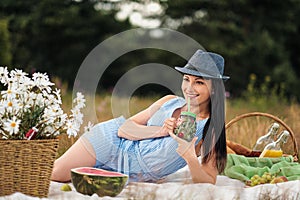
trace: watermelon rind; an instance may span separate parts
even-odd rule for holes
[[[71,169],[71,180],[77,192],[87,195],[93,195],[95,192],[99,197],[108,196],[114,197],[117,196],[122,191],[128,179],[128,175],[116,172],[106,171],[108,170],[103,170],[103,173],[108,172],[115,175],[111,175],[103,174],[105,175],[98,174],[79,172],[77,172],[84,168],[87,169],[99,170],[96,168],[87,167],[83,167],[81,168],[77,168]],[[98,169],[101,170],[103,169]]]

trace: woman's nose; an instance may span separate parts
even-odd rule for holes
[[[193,83],[191,82],[190,81],[187,85],[187,89],[189,90],[193,90]]]

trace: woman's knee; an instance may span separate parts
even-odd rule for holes
[[[80,138],[60,157],[54,162],[53,170],[51,179],[54,181],[58,181],[63,182],[69,181],[71,177],[71,171],[69,171],[73,168],[80,167],[93,167],[96,163],[96,158],[95,153],[92,147],[89,142],[85,140]]]
[[[51,179],[53,181],[62,182],[66,182],[70,181],[71,177],[71,176],[69,173],[68,175],[68,171],[69,170],[65,169],[65,167],[60,164],[58,160],[57,159],[54,163],[52,172]]]

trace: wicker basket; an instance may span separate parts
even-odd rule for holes
[[[257,125],[257,129],[260,129],[261,133],[266,133],[266,129],[261,131],[261,127],[258,126],[258,124],[263,124],[263,122],[262,117],[270,121],[266,122],[269,127],[270,123],[275,122],[279,123],[282,127],[284,129],[290,132],[291,140],[292,144],[288,145],[288,146],[292,146],[292,151],[294,152],[289,153],[293,155],[295,161],[298,161],[299,156],[298,153],[298,148],[297,143],[294,132],[293,131],[287,124],[277,117],[273,115],[268,113],[256,112],[250,112],[252,113],[247,113],[237,116],[228,122],[225,127],[227,133],[232,129],[237,128],[234,132],[235,135],[237,131],[244,131],[250,127],[249,124],[245,123],[239,126],[245,126],[243,128],[239,127],[240,128],[234,127],[240,122],[244,120],[246,120],[250,118],[254,118],[255,122]],[[258,132],[258,130],[252,130],[250,131],[257,132]],[[266,125],[265,128],[269,128]],[[257,139],[259,138],[255,138],[255,142]],[[248,133],[249,135],[252,133]]]
[[[51,173],[52,173],[53,164],[57,154],[59,139],[48,139],[46,140],[0,140],[0,196],[9,195],[16,192],[20,192],[29,195],[39,197],[47,197],[49,189]]]

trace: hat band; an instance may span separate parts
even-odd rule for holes
[[[219,72],[218,74],[216,73],[212,73],[212,71],[210,71],[203,69],[200,70],[195,67],[189,63],[188,63],[185,68],[188,69],[193,70],[204,73],[208,75],[213,77],[222,78],[222,76]],[[212,67],[215,68],[216,68],[216,66]]]

